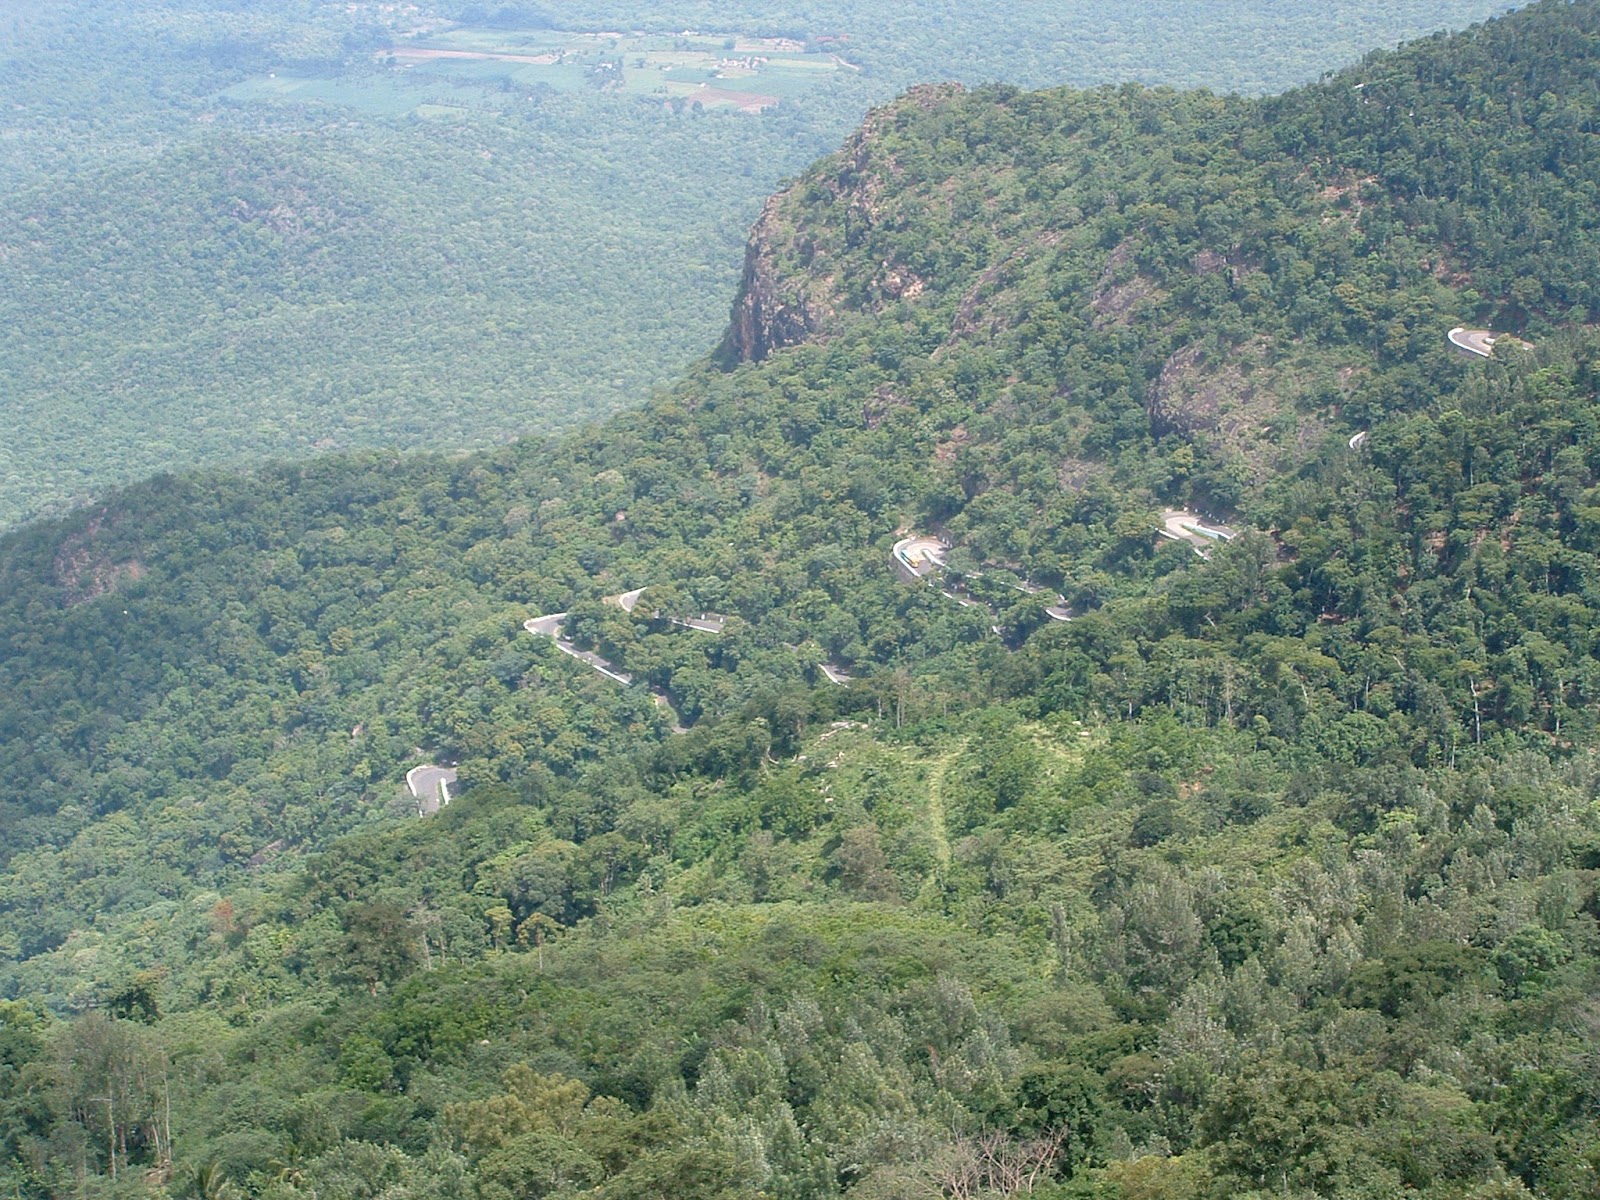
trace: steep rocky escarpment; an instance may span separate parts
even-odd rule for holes
[[[845,258],[848,251],[863,248],[869,234],[886,223],[885,199],[894,193],[902,171],[889,136],[916,114],[930,112],[966,90],[958,84],[918,86],[893,103],[872,111],[843,147],[786,190],[768,199],[748,241],[742,280],[717,358],[726,364],[762,361],[775,351],[825,332],[834,316],[847,305],[873,311],[883,303],[917,298],[927,281],[895,254],[886,255],[870,272]]]
[[[780,269],[779,234],[784,193],[768,199],[748,242],[741,284],[718,356],[726,364],[764,361],[774,350],[800,343],[820,329],[836,303],[827,279],[786,279]]]

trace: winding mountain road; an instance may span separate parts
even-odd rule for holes
[[[560,635],[568,613],[557,613],[530,619],[524,622],[524,629],[533,634],[551,638],[562,652],[583,662],[613,681],[626,686],[631,685],[633,681],[632,675],[622,671],[612,663],[595,653],[583,650]]]

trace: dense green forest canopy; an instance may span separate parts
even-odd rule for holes
[[[1156,7],[1133,3],[971,6],[664,6],[620,0],[600,5],[231,4],[204,0],[21,0],[0,5],[0,230],[0,369],[8,436],[0,450],[0,525],[83,502],[103,487],[180,465],[295,456],[344,447],[482,448],[638,404],[715,340],[737,273],[738,245],[765,193],[840,140],[869,105],[922,78],[1089,84],[1125,78],[1257,93],[1313,77],[1367,47],[1490,14],[1491,0],[1374,5],[1238,0]],[[551,30],[694,30],[800,38],[819,60],[846,48],[851,67],[826,74],[760,114],[668,105],[594,84],[555,89],[507,64],[385,64],[377,50],[458,27],[493,42]]]
[[[1600,306],[1596,290],[1600,3],[1546,1],[1462,34],[1426,40],[1270,100],[1153,88],[921,87],[884,108],[763,207],[721,349],[644,407],[579,430],[465,456],[370,454],[152,479],[0,539],[0,823],[0,1161],[16,1196],[793,1198],[1593,1198],[1600,1162]],[[425,760],[458,766],[455,803],[421,821],[401,779]],[[890,547],[913,531],[949,544],[938,582],[899,580]],[[1204,553],[1157,533],[1175,508],[1234,529]],[[559,611],[567,638],[635,680],[620,686],[522,624]],[[1525,337],[1471,362],[1444,338],[1462,324]],[[728,617],[713,633],[672,623],[707,610]],[[645,587],[631,614],[607,598]]]

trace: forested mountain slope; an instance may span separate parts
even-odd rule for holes
[[[869,106],[924,77],[1085,84],[1130,77],[1257,93],[1314,77],[1364,47],[1483,17],[1500,7],[1489,0],[1399,0],[1376,8],[1353,0],[1218,0],[1153,10],[1140,3],[945,5],[934,11],[856,0],[797,11],[790,5],[662,5],[633,0],[562,6],[295,2],[244,6],[224,0],[20,0],[0,4],[0,406],[10,431],[0,450],[0,527],[84,503],[105,487],[167,468],[370,447],[466,449],[563,428],[642,402],[717,337],[743,234],[770,188],[839,142]],[[790,38],[804,69],[755,78],[769,108],[748,113],[691,99],[696,86],[718,91],[722,47],[760,36]],[[705,51],[671,72],[676,100],[651,91],[666,76],[601,33],[654,30],[669,60],[681,30]],[[523,43],[567,33],[608,66],[539,63],[566,52]],[[382,50],[440,44],[481,60],[387,58]]]
[[[456,1197],[605,1196],[1593,1196],[1600,1155],[1595,1039],[1600,958],[1599,672],[1600,343],[1593,334],[1593,209],[1598,3],[1544,3],[1476,30],[1376,57],[1315,87],[1263,102],[1132,87],[1091,91],[916,89],[766,205],[721,352],[646,409],[567,436],[454,459],[376,457],[150,481],[0,542],[0,760],[7,778],[0,1144],[17,1194]],[[460,798],[426,822],[399,796],[403,771],[428,758],[459,763]],[[889,552],[904,531],[939,532],[951,545],[940,586],[899,582]],[[1170,506],[1208,510],[1238,532],[1203,555],[1156,532]],[[1446,346],[1447,329],[1480,322],[1535,343],[1471,363]],[[561,611],[569,637],[635,678],[621,687],[522,626]],[[704,610],[728,615],[718,634],[669,622]],[[604,598],[648,586],[632,615]]]

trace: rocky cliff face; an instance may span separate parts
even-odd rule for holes
[[[747,243],[743,277],[717,357],[727,365],[761,361],[777,350],[825,333],[830,322],[843,307],[851,306],[846,293],[858,291],[846,277],[845,253],[862,245],[881,221],[883,196],[891,191],[898,169],[892,155],[882,150],[882,136],[904,112],[931,109],[966,90],[959,84],[915,87],[895,102],[872,111],[839,152],[826,159],[789,188],[768,199]],[[917,297],[925,282],[891,258],[877,264],[863,293],[882,303]]]
[[[789,193],[781,193],[768,199],[747,243],[742,280],[718,356],[726,364],[761,361],[778,349],[801,342],[821,328],[835,306],[828,281],[786,277],[781,265],[780,248],[788,248],[781,214]]]

